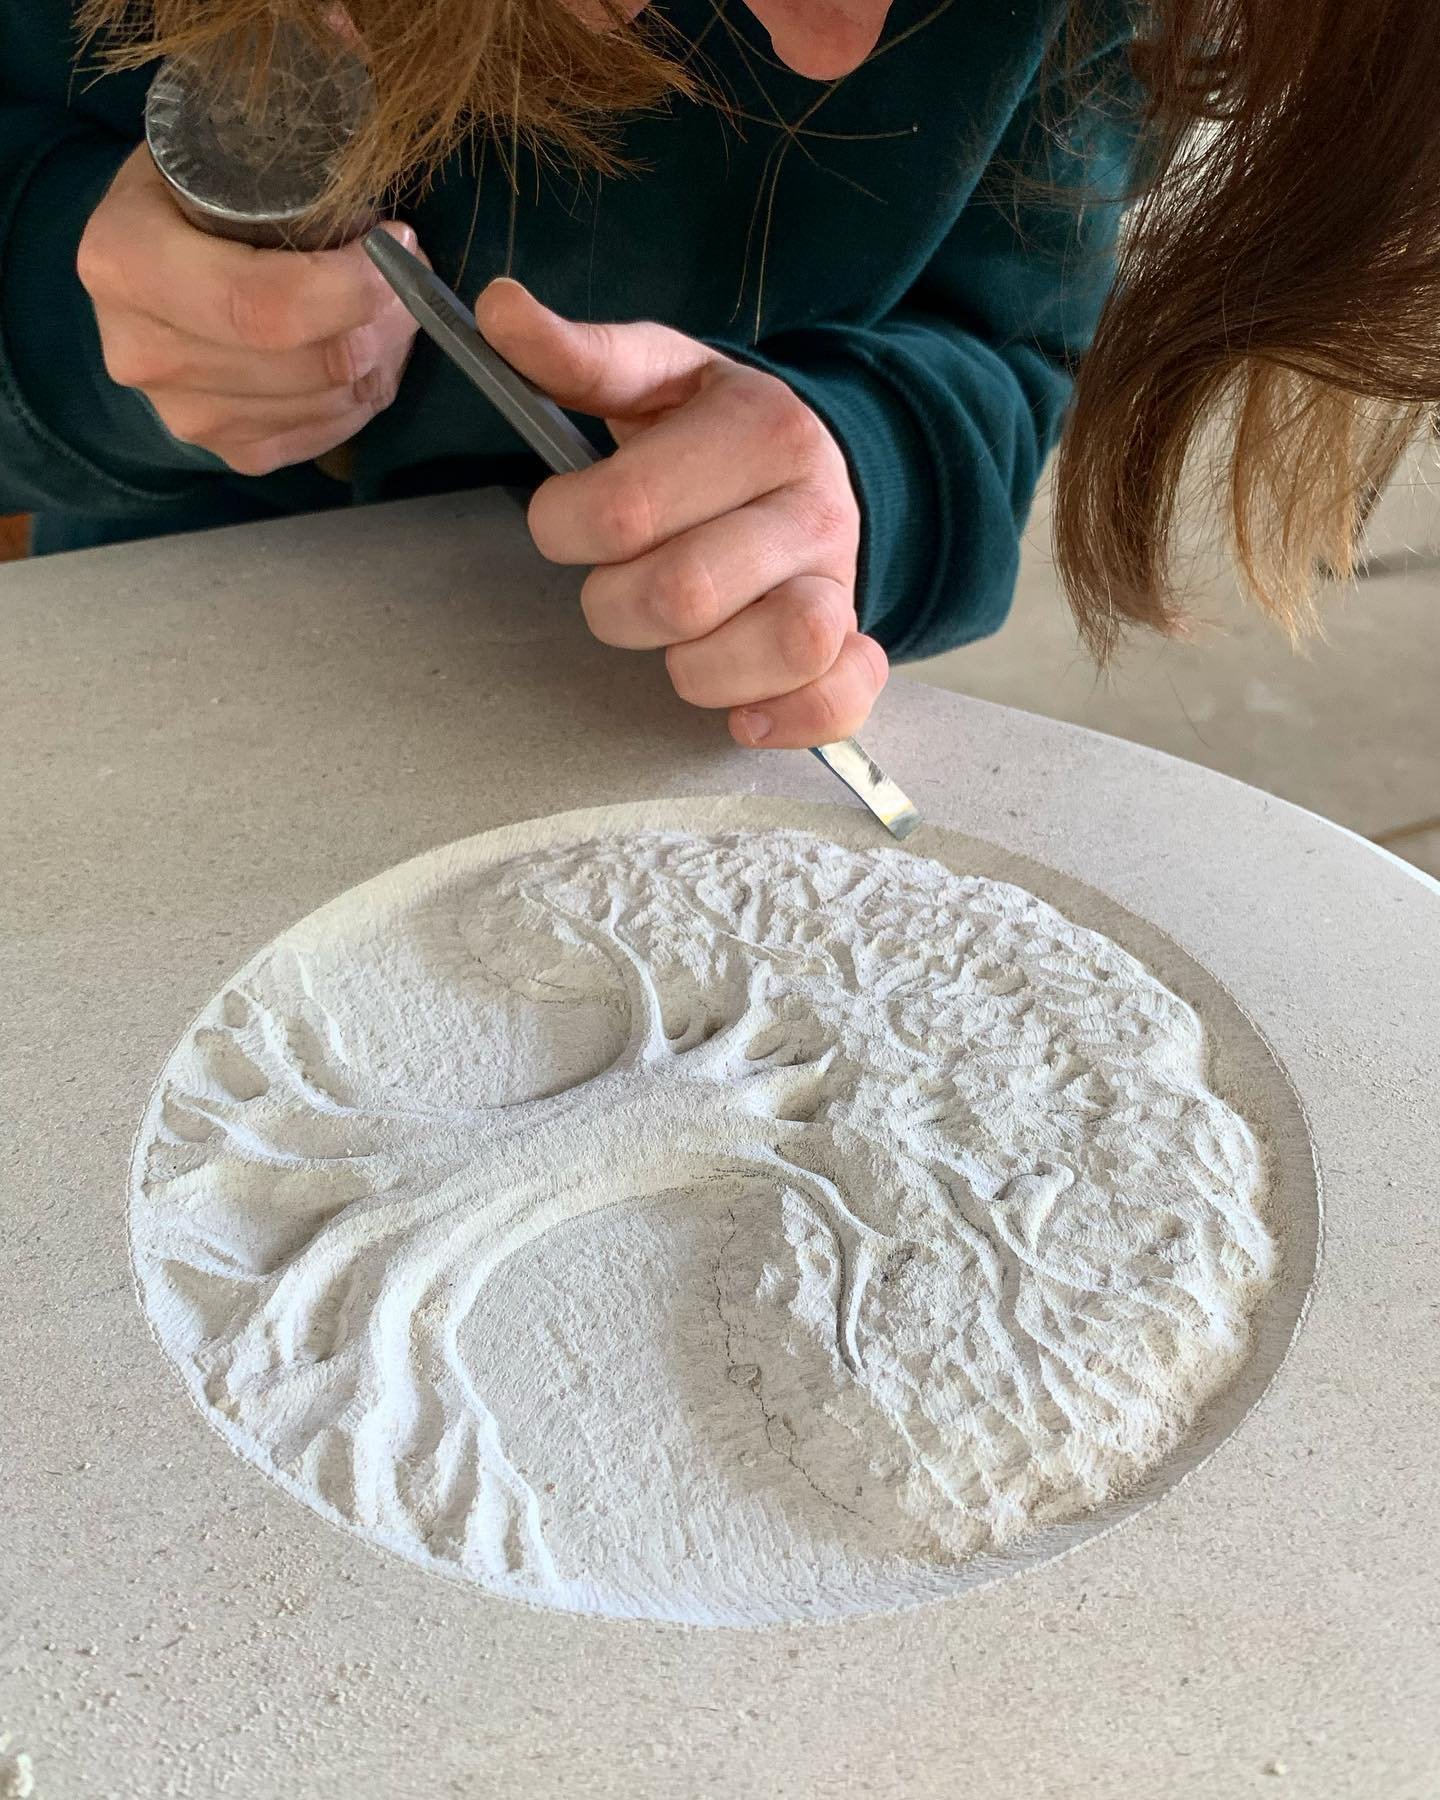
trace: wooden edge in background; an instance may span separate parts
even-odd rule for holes
[[[0,562],[19,560],[27,555],[28,545],[29,519],[23,515],[0,516]]]

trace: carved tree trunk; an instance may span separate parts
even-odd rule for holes
[[[359,1166],[367,1191],[321,1219],[308,1240],[246,1289],[226,1328],[197,1355],[208,1401],[251,1440],[271,1446],[275,1470],[331,1495],[334,1506],[378,1531],[482,1571],[553,1580],[537,1497],[506,1456],[493,1415],[466,1372],[458,1335],[496,1269],[552,1227],[610,1206],[643,1204],[705,1174],[721,1204],[743,1183],[760,1182],[778,1198],[787,1189],[826,1221],[837,1252],[836,1346],[852,1372],[860,1360],[855,1327],[878,1232],[855,1215],[832,1182],[805,1166],[830,1129],[814,1117],[826,1065],[745,1056],[763,1015],[752,1010],[709,1036],[703,1024],[667,1041],[651,1008],[637,995],[629,1046],[613,1067],[585,1084],[548,1098],[466,1114],[441,1134],[406,1112],[369,1114],[333,1100],[333,1078],[298,1065],[264,1021],[247,1020],[247,1056],[225,1051],[230,1097],[174,1097],[173,1117],[195,1116],[228,1153],[279,1171],[307,1161]],[[446,1161],[435,1162],[436,1137],[447,1143]]]

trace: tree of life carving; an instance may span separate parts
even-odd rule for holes
[[[1246,1351],[1249,1313],[1273,1268],[1255,1148],[1245,1124],[1206,1086],[1201,1028],[1192,1011],[1109,940],[1075,926],[1030,895],[896,851],[846,852],[801,832],[741,836],[650,832],[556,849],[469,871],[388,908],[383,927],[338,901],[326,933],[279,941],[219,996],[171,1058],[141,1137],[133,1218],[137,1266],[163,1341],[234,1443],[318,1507],[389,1545],[507,1591],[555,1596],[579,1572],[556,1565],[536,1471],[517,1468],[463,1352],[463,1327],[501,1265],[562,1221],[684,1193],[717,1208],[758,1193],[772,1200],[776,1231],[743,1305],[726,1300],[726,1348],[779,1428],[774,1450],[824,1497],[848,1462],[869,1476],[862,1508],[912,1554],[942,1565],[1112,1497],[1167,1451]],[[514,1092],[516,1018],[558,1044],[555,1021],[582,1020],[600,1062],[559,1079],[542,1065]],[[807,1382],[819,1366],[830,1388],[821,1406]]]

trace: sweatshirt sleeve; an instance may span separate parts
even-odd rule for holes
[[[216,481],[221,466],[211,457],[172,438],[139,395],[114,384],[105,372],[93,309],[75,273],[76,253],[86,222],[133,145],[98,122],[18,93],[11,76],[0,69],[0,511],[60,511],[92,515],[131,515],[186,499]]]
[[[823,325],[766,340],[741,355],[787,381],[825,421],[845,451],[863,514],[857,602],[862,626],[899,659],[927,656],[995,632],[1009,611],[1019,560],[1019,541],[1045,460],[1058,440],[1078,359],[1088,344],[1113,277],[1115,236],[1133,141],[1134,94],[1124,42],[1112,42],[1093,65],[1096,99],[1067,115],[1056,91],[1034,88],[1014,115],[974,196],[899,307],[873,325]]]

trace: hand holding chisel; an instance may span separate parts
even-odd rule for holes
[[[898,837],[919,821],[912,806],[846,731],[863,721],[888,672],[883,649],[857,629],[853,594],[861,521],[844,454],[823,420],[787,383],[677,330],[646,322],[591,327],[562,319],[512,282],[493,282],[479,300],[486,336],[453,294],[394,235],[405,229],[391,223],[366,232],[365,248],[410,315],[470,374],[559,478],[543,484],[529,511],[536,545],[553,561],[590,567],[581,596],[594,635],[621,648],[663,648],[675,690],[694,704],[727,710],[733,736],[748,747],[810,747]],[[268,281],[315,291],[316,326],[308,330],[304,295],[289,302],[279,357],[310,356],[316,417],[288,401],[274,346],[252,343],[253,372],[242,368],[216,393],[170,395],[136,356],[135,380],[172,430],[217,451],[237,471],[255,474],[308,455],[343,480],[350,473],[342,431],[389,401],[382,368],[351,372],[357,352],[379,336],[378,327],[319,306],[323,277],[353,287],[355,245],[326,252],[375,218],[325,223],[322,197],[331,166],[370,105],[369,74],[356,56],[322,54],[302,37],[282,37],[275,45],[259,112],[187,64],[166,64],[150,90],[146,130],[154,165],[140,152],[97,213],[113,248],[94,243],[84,260],[114,375],[129,380],[113,342],[157,337],[149,318],[138,333],[127,322],[132,237],[125,223],[130,182],[141,202],[164,215],[145,233],[146,247],[176,239],[162,285],[160,334],[185,335],[189,263],[212,310]],[[619,450],[603,458],[555,402],[604,418]],[[202,249],[202,233],[252,246]],[[330,364],[337,350],[344,365],[338,393]],[[218,362],[214,348],[201,344],[205,369]],[[302,259],[274,246],[322,250]]]
[[[711,592],[714,616],[679,624],[651,612],[657,564],[647,541],[730,527],[741,514],[763,508],[767,493],[746,504],[737,492],[721,495],[724,516],[711,518],[712,495],[687,496],[685,446],[677,441],[673,471],[651,455],[662,476],[656,485],[670,517],[629,522],[616,514],[573,521],[563,487],[551,487],[552,505],[532,507],[531,522],[541,548],[561,562],[609,564],[587,582],[589,622],[604,640],[635,649],[668,645],[667,660],[678,690],[700,703],[730,706],[736,738],[747,744],[808,745],[896,836],[903,837],[920,821],[912,805],[852,737],[809,746],[806,706],[822,719],[826,708],[858,707],[862,717],[884,674],[883,651],[852,630],[837,644],[823,642],[818,629],[797,653],[797,666],[779,677],[794,680],[794,690],[772,700],[777,674],[773,663],[774,621],[755,619],[767,605],[806,606],[805,575],[761,582],[766,598]],[[439,278],[382,231],[366,237],[365,247],[427,335],[468,375],[527,443],[560,475],[581,475],[603,459],[570,418],[482,337],[467,309]],[[644,327],[675,352],[675,361],[649,388],[655,398],[688,382],[703,396],[705,365],[686,366],[688,353],[709,354],[681,334]],[[765,573],[767,524],[780,556],[786,555],[783,516],[777,503],[770,518],[748,519],[747,580]],[[617,394],[613,388],[590,396],[597,410],[610,411]],[[732,638],[706,661],[694,655],[722,636]],[[606,527],[635,532],[633,541],[607,542]],[[753,702],[740,698],[747,679],[758,684]],[[783,722],[772,738],[769,727],[772,712]],[[729,683],[728,689],[705,688],[706,681]]]

